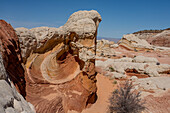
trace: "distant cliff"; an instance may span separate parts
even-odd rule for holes
[[[101,37],[97,37],[98,40],[105,39],[105,40],[114,41],[116,43],[122,38],[113,38]]]
[[[166,28],[168,29],[158,30],[145,30],[134,32],[133,34],[140,39],[145,39],[146,41],[152,45],[158,46],[169,47],[170,47],[170,28]]]

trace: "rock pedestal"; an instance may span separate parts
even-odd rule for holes
[[[62,113],[66,113],[70,110],[74,110],[80,112],[90,103],[94,103],[96,100],[96,78],[95,65],[96,43],[97,30],[100,20],[101,22],[101,17],[97,11],[91,10],[93,11],[79,11],[72,14],[65,25],[58,28],[39,27],[31,29],[19,28],[16,29],[20,42],[22,55],[25,56],[25,62],[27,74],[26,77],[26,92],[27,94],[26,99],[34,105],[37,112],[40,113],[55,113],[57,112]]]

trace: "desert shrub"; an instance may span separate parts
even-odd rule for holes
[[[101,56],[104,56],[104,53],[101,53]]]
[[[166,29],[155,30],[149,29],[151,30],[143,30],[135,32],[132,34],[136,34],[149,33],[160,33],[165,30],[170,30],[170,28],[166,28]]]
[[[108,100],[110,101],[109,112],[112,113],[138,113],[144,110],[145,109],[144,102],[143,103],[140,97],[141,96],[140,92],[134,91],[132,91],[133,86],[131,82],[127,81],[126,82],[123,86],[120,87],[116,90],[112,92],[112,97]]]
[[[150,29],[152,30],[143,30],[135,32],[132,34],[136,34],[149,33],[160,33],[165,30],[154,30]]]
[[[134,51],[137,52],[139,51],[135,48]]]
[[[112,73],[113,72],[115,71],[113,67],[110,66],[109,69]]]
[[[156,65],[160,65],[159,61],[158,63],[157,61]]]
[[[117,84],[117,81],[115,80],[114,79],[113,84]]]
[[[165,30],[170,30],[170,28],[166,28]]]
[[[114,57],[116,57],[116,55],[111,55]]]

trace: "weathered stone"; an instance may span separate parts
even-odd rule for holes
[[[13,107],[19,112],[22,112],[23,110],[21,102],[16,100],[17,99],[14,99],[14,103]]]
[[[145,40],[144,39],[140,39],[133,34],[126,34],[128,35],[124,35],[120,41],[118,42],[119,46],[121,46],[127,48],[128,50],[132,50],[133,52],[134,48],[136,50],[152,50],[153,49],[151,45]]]
[[[6,79],[7,77],[5,72],[5,68],[4,68],[2,56],[0,54],[0,81],[2,79]]]
[[[113,44],[109,46],[112,48],[116,48],[120,45],[116,44]]]
[[[24,61],[25,63],[26,61],[26,60],[32,51],[35,50],[35,49],[37,45],[37,39],[36,39],[34,34],[32,34],[32,33],[29,29],[25,28],[16,28],[16,31],[18,32],[15,32],[19,35],[19,39],[21,50],[22,50],[21,53],[22,57]]]
[[[155,64],[159,61],[155,58],[151,57],[137,56],[133,59],[134,62],[141,63],[155,63]]]
[[[140,57],[131,58],[127,58],[127,57],[119,59],[105,59],[105,61],[101,61],[101,60],[96,61],[96,66],[100,67],[104,70],[106,71],[110,71],[114,70],[114,71],[119,73],[132,72],[142,74],[146,74],[151,77],[157,77],[161,75],[159,74],[165,74],[163,73],[168,74],[170,71],[170,65],[166,64],[164,64],[156,65],[157,59],[149,57],[148,57],[138,56]],[[112,70],[109,69],[112,68]]]
[[[101,49],[105,47],[109,47],[113,44],[115,43],[113,42],[108,40],[100,39],[102,40],[97,40],[97,49]]]
[[[130,80],[135,81],[139,78],[135,76],[132,76],[130,79]]]
[[[166,47],[170,47],[170,30],[166,30],[153,36],[146,39],[151,45],[160,46]]]
[[[150,45],[145,39],[141,39],[139,38],[134,34],[126,34],[128,35],[123,35],[122,39],[118,42],[119,46],[122,47],[126,48],[127,50],[136,51],[134,52],[143,51],[153,50],[155,51],[170,50],[170,48],[165,47],[161,47]]]
[[[2,58],[1,53],[0,54],[0,66],[1,68],[0,73],[3,73],[5,77],[6,78],[1,78],[0,83],[0,113],[19,113],[23,111],[24,110],[28,113],[35,113],[34,107],[30,107],[24,98],[16,91],[15,87],[12,82],[8,79],[8,76],[4,67]]]
[[[126,78],[126,75],[121,73],[114,72],[110,72],[113,74],[112,77],[113,78],[117,79]]]
[[[11,25],[4,21],[5,20],[0,20],[0,27],[1,25],[0,34],[0,52],[1,52],[4,65],[5,68],[7,73],[8,73],[9,77],[16,87],[21,94],[25,97],[25,81],[24,76],[25,78],[24,72],[24,68],[22,66],[22,62],[21,51],[19,45],[19,40],[14,30]]]
[[[170,82],[170,77],[149,77],[151,78],[145,78],[139,79],[133,83],[136,84],[140,87],[138,88],[141,88],[147,90],[160,90],[158,89],[164,90],[164,88],[168,90],[169,88],[170,90],[170,86],[166,84],[169,84]]]
[[[5,112],[8,113],[18,113],[20,112],[16,112],[12,107],[9,107],[5,109]]]
[[[34,105],[37,112],[41,113],[52,112],[66,113],[69,110],[74,110],[80,112],[86,107],[88,103],[94,103],[96,100],[95,96],[97,88],[96,87],[95,57],[96,51],[96,42],[97,30],[101,17],[97,11],[91,10],[93,11],[79,11],[72,14],[68,20],[66,24],[58,28],[39,27],[28,30],[23,28],[17,28],[16,31],[21,42],[26,42],[21,44],[21,51],[24,51],[22,55],[26,58],[25,62],[27,72],[26,81],[26,90],[27,94],[26,99]],[[27,45],[31,39],[35,39],[35,41],[31,42],[32,45],[35,44],[35,46]],[[24,30],[24,32],[21,31]]]

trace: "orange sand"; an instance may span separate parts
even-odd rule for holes
[[[82,113],[106,113],[108,109],[109,102],[108,98],[110,97],[112,91],[115,89],[116,85],[114,87],[114,85],[111,80],[110,80],[106,77],[100,74],[98,74],[97,77],[97,86],[98,90],[97,91],[98,98],[96,102],[97,103],[95,103],[88,108],[82,111]],[[72,111],[67,112],[70,113],[76,113],[78,112]]]

